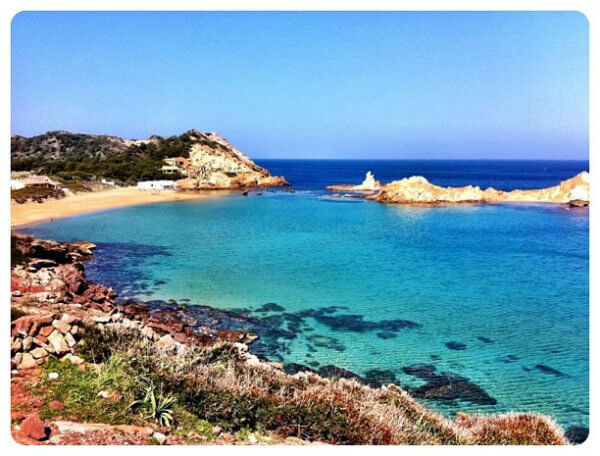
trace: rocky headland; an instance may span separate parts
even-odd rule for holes
[[[571,178],[561,182],[556,186],[540,189],[504,191],[490,187],[484,190],[478,186],[450,187],[442,187],[431,183],[423,176],[413,176],[378,186],[372,185],[363,197],[384,203],[407,204],[445,204],[518,202],[527,203],[549,203],[568,204],[576,206],[589,206],[589,173],[584,171]],[[375,179],[368,173],[364,183],[357,186],[328,186],[328,190],[357,192],[359,196],[367,190],[364,185],[367,180],[371,182]]]
[[[191,140],[191,145],[189,151],[189,165],[187,169],[187,178],[176,181],[180,188],[184,190],[219,190],[286,186],[290,185],[283,176],[272,176],[268,170],[258,165],[247,156],[221,136],[215,133],[207,133],[190,130],[188,134]]]
[[[214,132],[202,132],[192,129],[178,136],[165,137],[153,135],[146,139],[127,139],[105,135],[78,134],[64,131],[55,131],[28,138],[16,135],[11,137],[11,170],[20,172],[26,171],[55,177],[70,188],[75,183],[96,181],[102,178],[113,179],[118,185],[134,185],[140,180],[176,180],[181,190],[228,190],[282,186],[290,185],[283,176],[272,176],[270,172],[257,164],[223,137]]]
[[[252,354],[248,347],[258,336],[243,330],[217,329],[220,321],[231,317],[205,307],[190,315],[182,305],[119,301],[115,291],[86,279],[84,263],[94,253],[95,245],[88,242],[61,243],[15,234],[11,235],[11,366],[12,430],[15,440],[28,444],[194,444],[215,443],[262,444],[275,443],[304,444],[312,442],[382,444],[568,444],[565,434],[551,419],[534,413],[510,414],[487,417],[459,412],[454,419],[445,418],[421,405],[412,398],[460,397],[491,405],[496,401],[466,378],[439,373],[431,366],[414,366],[409,373],[425,379],[425,385],[407,392],[394,384],[385,370],[365,378],[337,366],[324,366],[318,371],[299,365],[271,362]],[[160,406],[152,408],[149,393]],[[411,322],[391,321],[403,327]]]

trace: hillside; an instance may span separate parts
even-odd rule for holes
[[[254,174],[258,177],[270,178],[269,171],[259,166],[219,134],[208,132],[201,132],[192,129],[178,136],[164,137],[154,135],[147,139],[137,140],[125,139],[113,136],[77,134],[63,131],[55,131],[29,138],[18,136],[11,136],[11,170],[16,171],[33,171],[66,180],[80,179],[109,178],[125,183],[134,183],[140,180],[155,179],[181,179],[185,175],[177,173],[166,174],[160,169],[164,164],[163,159],[167,157],[178,157],[189,158],[193,165],[191,176],[201,181],[209,181],[213,173],[228,173],[228,178],[235,177],[231,174]],[[212,180],[218,180],[222,176],[218,176]]]

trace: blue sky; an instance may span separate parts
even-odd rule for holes
[[[102,13],[28,12],[17,15],[12,22],[12,133],[30,136],[53,130],[115,135],[131,138],[179,134],[191,128],[219,132],[246,153],[255,158],[479,158],[588,159],[588,24],[585,17],[577,12],[469,13]]]

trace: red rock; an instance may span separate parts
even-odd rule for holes
[[[44,326],[40,328],[38,332],[38,339],[41,335],[42,336],[45,338],[47,338],[52,332],[54,328],[52,327],[54,326]]]
[[[28,334],[31,327],[33,323],[33,316],[27,315],[19,318],[15,320],[11,323],[11,330],[14,330],[16,332],[15,336],[20,333]]]
[[[70,324],[72,325],[81,322],[81,318],[67,314],[63,314],[61,318],[61,320],[67,322],[65,323]]]
[[[50,314],[45,315],[38,315],[34,316],[33,320],[33,324],[30,330],[30,335],[34,336],[38,332],[41,327],[51,324],[55,316],[56,315]]]
[[[25,435],[36,440],[42,440],[47,438],[47,433],[45,425],[37,415],[29,415],[21,424],[21,429]]]
[[[61,401],[53,400],[48,405],[51,409],[56,410],[62,410],[64,407],[63,403],[59,402]]]
[[[470,415],[466,413],[461,411],[458,411],[456,416],[457,420],[467,420],[471,417],[468,416]]]
[[[185,334],[181,333],[175,333],[174,335],[173,333],[173,338],[178,342],[186,345],[189,343],[189,339]]]

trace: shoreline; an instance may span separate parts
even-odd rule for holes
[[[393,384],[370,384],[354,373],[335,366],[325,372],[301,369],[296,364],[290,372],[280,362],[270,362],[251,353],[249,347],[257,337],[253,332],[216,328],[175,305],[168,304],[157,309],[138,301],[119,303],[117,294],[112,289],[85,279],[83,262],[92,256],[95,246],[89,242],[61,243],[36,239],[30,236],[14,235],[12,240],[21,260],[11,268],[11,311],[15,311],[15,318],[11,317],[11,361],[16,369],[11,377],[11,386],[19,390],[19,385],[31,383],[45,373],[59,371],[57,382],[70,381],[63,373],[93,372],[88,367],[104,368],[85,350],[88,342],[99,343],[93,334],[109,330],[102,343],[127,361],[120,368],[139,368],[127,362],[129,350],[136,349],[134,358],[155,370],[154,358],[173,364],[188,362],[187,353],[210,355],[204,361],[194,365],[194,371],[212,373],[214,382],[204,383],[205,375],[190,377],[184,372],[174,378],[162,371],[153,372],[158,382],[167,377],[171,383],[169,394],[177,394],[189,387],[189,379],[195,379],[192,388],[207,388],[219,398],[225,395],[236,410],[238,395],[253,403],[272,414],[284,408],[291,415],[286,423],[271,422],[272,415],[260,416],[265,425],[263,431],[288,438],[299,416],[307,422],[305,433],[296,437],[313,442],[363,444],[519,444],[571,444],[562,427],[551,418],[535,413],[509,413],[490,415],[458,413],[455,418],[446,417],[422,403],[407,390]],[[36,410],[18,416],[24,420],[10,428],[23,443],[31,443],[32,439],[46,443],[70,442],[73,437],[60,419],[65,411],[77,426],[95,426],[96,421],[86,418],[88,410],[61,396],[60,406],[42,423]],[[268,387],[288,392],[297,388],[304,394],[310,393],[311,400],[320,407],[329,408],[332,400],[342,412],[327,419],[324,434],[320,421],[312,421],[311,410],[306,410],[302,401],[282,399],[279,394],[267,392]],[[219,375],[221,364],[212,361],[214,353],[224,354],[223,346],[231,347],[226,356],[241,372],[242,378],[253,382],[250,388],[242,381]],[[224,438],[234,429],[220,414],[213,414],[207,421],[212,439]],[[405,431],[405,425],[390,419],[399,415],[410,423],[416,414],[427,421],[428,427],[416,434]],[[129,403],[137,396],[129,393],[125,384],[119,384],[113,392],[106,391],[113,402]],[[169,428],[162,427],[160,437],[174,444],[203,443],[195,440],[189,442],[181,439]],[[103,403],[94,389],[85,399],[85,407],[97,406],[102,413]],[[131,414],[127,424],[150,427],[145,435],[152,436],[157,424],[147,420],[139,424]],[[390,415],[381,419],[373,415],[383,400],[391,406]],[[45,429],[44,434],[32,435],[28,423],[35,420]],[[40,400],[56,399],[48,382]],[[363,422],[353,420],[355,410],[370,417],[366,427]],[[109,336],[123,331],[133,338],[128,342]],[[118,430],[117,423],[110,421],[103,429],[110,433]],[[25,347],[28,336],[43,348]],[[24,395],[13,395],[13,412]],[[40,278],[47,275],[52,276],[46,285],[38,285]],[[331,434],[329,421],[336,423],[336,434]],[[184,395],[178,399],[182,408],[188,396]],[[259,432],[260,426],[254,425],[250,431]],[[31,313],[32,299],[37,310]],[[148,348],[152,350],[152,357],[146,356]],[[48,331],[48,345],[43,339]],[[514,432],[515,425],[519,425],[519,433]],[[71,364],[85,368],[67,367]]]
[[[61,199],[47,200],[40,204],[32,201],[22,204],[11,202],[11,229],[18,229],[32,224],[85,213],[122,207],[164,202],[199,200],[218,197],[225,194],[231,194],[231,192],[200,191],[194,192],[180,192],[172,190],[163,190],[158,193],[147,190],[141,190],[136,187],[131,186],[92,192],[69,195]]]

